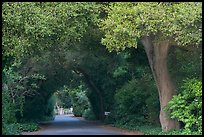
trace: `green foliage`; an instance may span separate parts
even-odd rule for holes
[[[158,2],[137,2],[139,3],[128,2],[124,3],[120,2],[108,4],[105,9],[107,12],[107,18],[103,19],[101,23],[99,23],[100,28],[104,31],[105,35],[102,39],[102,44],[106,46],[109,51],[120,51],[130,47],[137,48],[138,43],[138,39],[142,39],[142,38],[147,36],[152,38],[152,42],[151,46],[156,45],[165,40],[171,45],[183,46],[200,45],[202,41],[201,28],[202,20],[202,3],[194,2],[181,3],[173,2],[168,3]],[[124,96],[124,104],[127,103],[131,108],[131,103],[125,100],[125,95],[127,98],[127,100],[131,100],[133,98],[128,98],[128,94],[124,93],[119,100],[122,101]],[[121,116],[123,123],[127,123],[128,119]],[[115,72],[121,72],[121,74],[125,72],[124,69],[118,69],[120,70]],[[124,106],[117,105],[123,109]],[[138,86],[143,87],[139,83]],[[136,106],[139,104],[135,104],[132,106]],[[152,102],[150,100],[146,102]],[[135,96],[130,94],[130,96]],[[149,53],[151,54],[151,50]],[[131,110],[127,110],[131,112]]]
[[[170,113],[171,118],[175,118],[181,121],[185,124],[184,128],[186,131],[187,132],[193,132],[195,131],[202,134],[202,82],[199,81],[195,79],[186,79],[185,81],[184,79],[184,84],[182,87],[182,92],[172,98],[172,100],[168,103],[168,107],[166,108]]]
[[[174,134],[178,131],[174,131],[167,133],[162,133],[150,126],[143,126],[138,123],[158,123],[159,103],[155,85],[149,73],[144,66],[148,64],[144,49],[140,48],[141,44],[139,38],[146,35],[154,35],[156,42],[165,39],[176,45],[188,45],[189,43],[198,44],[201,42],[201,10],[202,4],[197,2],[177,3],[135,3],[131,2],[123,3],[105,3],[67,2],[63,3],[53,2],[36,2],[32,3],[28,2],[4,2],[2,5],[2,33],[3,39],[2,44],[3,54],[2,115],[2,126],[3,134],[18,134],[19,131],[27,131],[37,129],[35,125],[29,124],[15,123],[20,121],[28,122],[26,121],[52,120],[53,116],[53,108],[55,100],[53,93],[57,91],[66,84],[67,88],[60,90],[58,98],[60,98],[62,107],[70,107],[73,103],[74,113],[77,116],[82,116],[87,119],[98,119],[100,110],[99,100],[94,91],[88,90],[85,87],[80,81],[82,76],[74,71],[74,68],[79,67],[83,68],[87,73],[90,79],[101,92],[104,103],[105,111],[112,111],[106,120],[122,127],[126,128],[146,130],[151,134]],[[182,79],[192,74],[194,74],[189,77],[200,76],[200,66],[195,58],[191,58],[199,52],[195,52],[190,56],[182,53],[178,54],[179,62],[174,70],[179,70],[173,74],[176,76],[182,75]],[[118,51],[123,50],[127,47],[133,47],[118,54],[114,52],[110,53],[100,43],[103,36],[102,42],[110,51],[114,50]],[[100,16],[105,17],[100,24],[101,29],[96,25]],[[180,131],[186,134],[195,134],[191,131]],[[197,118],[198,122],[195,128],[198,128],[199,123],[202,119]],[[15,67],[19,68],[10,68],[10,66]],[[195,101],[192,105],[196,105]]]
[[[115,109],[112,113],[111,111],[110,117],[114,117],[116,123],[121,124],[133,125],[136,123],[148,123],[146,122],[158,124],[159,112],[159,103],[158,96],[156,91],[156,87],[151,81],[152,78],[148,76],[142,75],[144,76],[140,80],[134,79],[125,84],[122,88],[117,91],[116,90],[115,99]]]
[[[173,130],[166,132],[164,132],[162,131],[160,126],[156,126],[155,124],[140,124],[130,125],[126,124],[124,125],[116,123],[117,124],[114,124],[115,127],[127,129],[131,130],[135,131],[134,130],[143,132],[145,136],[146,135],[201,135],[201,133],[197,132],[190,132],[182,129],[178,130]]]
[[[15,124],[6,124],[2,126],[5,126],[1,128],[3,128],[2,133],[2,135],[14,135],[18,134],[18,130]]]
[[[107,18],[103,19],[99,25],[104,32],[105,32],[105,36],[102,40],[102,42],[110,51],[114,50],[118,51],[123,50],[128,47],[137,47],[137,41],[136,43],[137,38],[141,38],[145,36],[153,35],[155,38],[155,42],[159,42],[166,39],[171,43],[175,43],[179,45],[185,46],[191,43],[195,44],[199,44],[202,40],[201,30],[202,30],[201,23],[202,25],[202,3],[196,2],[177,3],[173,2],[169,3],[157,2],[124,2],[126,3],[120,2],[115,2],[109,4],[105,10],[107,10],[108,14]]]
[[[87,110],[88,104],[88,99],[84,93],[83,92],[79,93],[79,92],[75,94],[75,97],[73,97],[73,112],[75,116],[82,116],[82,115],[85,110],[86,108]]]
[[[6,128],[6,131],[3,132],[3,135],[20,135],[22,131],[23,132],[30,132],[35,131],[39,129],[39,127],[37,123],[11,123],[13,124],[8,124]]]
[[[86,94],[88,98],[90,103],[89,102],[90,106],[89,109],[91,106],[91,109],[93,112],[97,120],[98,119],[100,118],[100,105],[98,97],[99,96],[95,95],[97,94],[92,91],[88,91],[87,93],[86,91]],[[105,98],[105,96],[102,97]]]
[[[17,123],[16,125],[18,129],[19,130],[21,131],[19,132],[30,132],[35,131],[39,129],[39,127],[37,123]]]
[[[185,130],[179,129],[181,130],[174,130],[167,132],[159,132],[158,135],[203,135],[201,133],[197,132],[193,132]]]
[[[46,97],[41,94],[39,95],[38,95],[31,97],[26,97],[25,102],[24,108],[23,117],[19,117],[25,120],[23,121],[38,121],[43,119],[43,118],[46,114],[47,106],[47,102],[49,98],[50,97]]]
[[[127,73],[127,67],[125,66],[120,66],[122,67],[118,67],[115,71],[114,70],[113,77],[117,77],[123,75]]]
[[[97,20],[99,11],[99,4],[82,2],[68,2],[64,3],[52,2],[41,3],[37,2],[24,2],[20,3],[16,2],[4,2],[2,6],[2,18],[3,30],[2,28],[3,35],[3,39],[2,43],[3,47],[3,62],[7,57],[11,57],[15,61],[20,61],[25,57],[36,54],[38,56],[39,53],[49,47],[54,46],[57,42],[57,44],[62,43],[66,45],[74,44],[75,42],[79,41],[86,29],[90,22],[94,22]]]
[[[57,96],[53,95],[49,98],[47,105],[46,116],[54,117],[55,113],[54,115],[54,107],[56,103],[56,97]]]
[[[16,122],[17,122],[19,117],[23,117],[23,115],[25,107],[25,97],[27,96],[31,96],[36,94],[36,90],[38,89],[37,83],[41,81],[39,80],[43,80],[45,79],[42,75],[36,74],[25,76],[24,76],[18,72],[16,72],[14,68],[4,68],[3,71],[3,80],[2,87],[3,85],[2,94],[2,129],[4,134],[9,134],[14,132],[18,129],[15,129],[14,125],[11,125]]]
[[[73,88],[75,89],[69,88],[65,86],[63,90],[65,91],[63,92],[68,92],[71,98],[72,103],[73,107],[73,114],[78,117],[81,117],[86,109],[89,107],[89,102],[87,97],[85,93],[86,91],[83,86],[84,85],[81,85],[77,88]]]
[[[202,52],[199,48],[193,47],[195,51],[193,51],[187,48],[187,50],[183,49],[179,49],[175,47],[171,49],[170,48],[170,53],[168,59],[168,67],[172,77],[173,77],[176,85],[178,89],[178,91],[181,91],[180,87],[181,88],[183,84],[183,80],[187,78],[195,78],[201,80],[202,80],[202,55],[201,51]]]
[[[4,92],[8,92],[6,94],[9,96],[10,100],[11,101],[7,103],[10,104],[12,106],[11,111],[12,109],[15,116],[19,114],[22,118],[23,114],[25,101],[25,97],[28,96],[32,96],[37,94],[38,85],[41,80],[45,80],[44,76],[43,76],[39,74],[35,74],[24,76],[18,72],[14,71],[14,68],[9,67],[8,69],[6,68],[3,69],[4,79],[4,84],[3,82],[4,88]],[[7,105],[6,103],[2,105]]]
[[[73,112],[74,116],[79,117],[81,117],[84,111],[82,107],[80,105],[76,104],[74,104],[73,107]]]
[[[5,89],[4,85],[5,86],[4,84],[2,91],[2,134],[9,134],[10,131],[9,130],[8,124],[16,122],[15,112],[14,107],[11,101],[11,99],[9,95],[9,92],[5,90]]]
[[[92,108],[90,106],[89,108],[84,110],[82,117],[88,120],[96,120],[96,117],[94,113],[93,112]]]
[[[70,108],[72,105],[71,98],[68,92],[60,91],[58,91],[54,93],[56,97],[56,101],[57,105],[62,107],[65,108]]]
[[[113,125],[115,126],[115,127],[127,129],[131,130],[135,131],[134,130],[143,132],[145,136],[146,135],[158,135],[161,131],[162,133],[161,129],[162,128],[153,124],[143,124],[145,123],[141,124],[130,125],[126,124],[119,124],[117,123]]]

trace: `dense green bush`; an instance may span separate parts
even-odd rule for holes
[[[30,96],[34,96],[37,92],[35,91],[38,89],[38,85],[41,80],[45,80],[44,76],[37,74],[33,74],[25,76],[16,70],[18,68],[13,67],[3,68],[3,74],[2,93],[2,133],[6,135],[9,134],[16,134],[22,130],[17,127],[19,127],[17,122],[22,121],[23,121],[22,118],[24,118],[25,102],[26,97]],[[31,111],[28,112],[33,115],[33,113],[30,113]],[[27,127],[29,126],[24,126]]]
[[[19,135],[23,132],[30,132],[35,131],[39,129],[39,127],[37,123],[11,123],[13,124],[8,124],[7,127],[7,131],[2,134],[7,135]]]
[[[92,109],[89,107],[88,109],[84,110],[82,117],[88,120],[96,120],[96,118],[95,114],[94,114]]]
[[[22,132],[28,132],[35,131],[39,129],[39,125],[36,123],[17,123],[16,125],[19,131]]]
[[[13,128],[8,125],[17,121],[16,120],[14,108],[11,102],[10,96],[9,95],[7,90],[6,92],[4,87],[2,90],[2,134],[6,135],[8,134],[12,134],[13,130]]]
[[[171,101],[169,102],[167,107],[166,110],[171,113],[170,114],[171,118],[173,118],[177,119],[185,124],[184,128],[187,133],[195,132],[195,131],[201,134],[202,134],[202,82],[195,79],[185,79],[184,82],[183,86],[181,87],[182,91],[177,95],[173,97]]]
[[[158,95],[156,91],[156,87],[152,81],[151,82],[151,77],[147,75],[144,75],[140,80],[134,79],[133,79],[127,83],[120,89],[116,91],[115,100],[115,108],[111,113],[109,117],[109,119],[113,121],[118,121],[115,123],[121,125],[119,124],[125,125],[123,124],[133,125],[136,123],[151,123],[158,124],[159,120],[159,102]]]
[[[54,115],[54,107],[56,103],[56,96],[54,95],[52,95],[49,99],[47,103],[46,115],[52,117],[54,117],[55,113]]]
[[[6,135],[11,134],[12,134],[16,133],[17,129],[11,125],[16,122],[16,118],[15,113],[16,115],[17,110],[19,110],[14,102],[14,98],[11,98],[11,94],[14,92],[12,92],[10,87],[8,86],[16,84],[15,79],[18,79],[19,77],[20,76],[16,74],[18,73],[14,73],[12,69],[4,69],[3,71],[3,75],[2,92],[2,134]]]
[[[4,89],[6,88],[3,88],[2,91],[2,107],[3,105],[2,110],[2,118],[3,122],[10,123],[16,122],[15,114],[14,105],[13,106],[12,101],[10,97],[9,92]]]
[[[81,117],[84,111],[82,107],[83,106],[77,105],[79,104],[74,104],[73,107],[73,112],[74,116],[79,117]]]
[[[14,135],[18,134],[18,131],[19,133],[17,126],[16,128],[16,124],[8,124],[4,125],[4,126],[3,130],[2,135]]]

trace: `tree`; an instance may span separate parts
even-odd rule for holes
[[[110,54],[106,48],[102,47],[100,42],[101,40],[102,35],[101,30],[100,31],[96,25],[97,24],[90,24],[87,30],[87,31],[79,43],[75,47],[70,50],[70,54],[66,55],[70,57],[66,59],[71,59],[73,60],[69,63],[73,68],[73,72],[79,76],[79,79],[82,79],[85,84],[90,90],[90,91],[87,96],[88,96],[91,105],[93,109],[93,111],[96,116],[96,118],[103,121],[105,117],[104,116],[104,111],[109,111],[110,106],[111,106],[110,100],[113,101],[113,99],[108,99],[109,94],[111,94],[115,91],[111,89],[113,86],[113,81],[110,77],[110,73],[109,72],[112,67],[114,59],[112,58],[118,56],[115,54]],[[66,63],[68,62],[67,60]]]
[[[39,87],[37,90],[38,94],[34,96],[26,96],[23,108],[23,116],[26,120],[34,118],[38,120],[46,115],[47,102],[54,92],[66,83],[71,79],[69,74],[71,73],[69,56],[67,52],[77,44],[83,36],[91,21],[93,23],[98,16],[98,4],[92,3],[77,3],[79,2],[72,3],[68,2],[64,3],[46,2],[47,3],[39,2],[32,3],[28,2],[17,3],[19,2],[4,2],[2,5],[2,33],[3,37],[2,44],[2,54],[3,68],[7,68],[11,66],[14,68],[15,72],[19,72],[23,73],[26,79],[21,81],[21,83],[17,80],[16,85],[21,85],[22,81],[26,85],[26,89],[30,89],[30,84],[32,83],[27,84],[27,77],[38,72],[46,77],[46,81],[40,81]],[[18,95],[24,94],[25,90],[19,90],[21,91]],[[23,117],[19,116],[18,120]],[[65,54],[68,58],[65,59]],[[14,93],[17,92],[14,88]],[[31,94],[30,90],[28,92]]]
[[[160,103],[160,121],[163,131],[168,131],[172,129],[178,129],[179,125],[178,121],[171,119],[164,110],[164,108],[171,99],[176,93],[176,88],[172,81],[168,71],[166,58],[167,60],[168,52],[169,48],[173,45],[182,46],[193,46],[201,44],[202,38],[201,39],[202,23],[202,3],[196,2],[188,2],[184,3],[174,2],[176,3],[162,2],[157,3],[155,2],[125,3],[121,3],[111,3],[107,6],[106,10],[108,14],[107,18],[103,19],[101,24],[99,25],[105,33],[105,38],[102,39],[102,43],[111,51],[115,50],[118,51],[123,50],[128,47],[137,47],[137,39],[141,40],[146,52],[149,62],[150,67],[152,71],[157,87],[159,93]]]
[[[74,43],[79,41],[88,26],[90,21],[94,21],[98,15],[98,8],[97,4],[93,3],[82,3],[74,2],[76,3],[65,2],[67,3],[49,2],[44,3],[42,2],[34,2],[36,3],[24,2],[20,3],[16,2],[4,2],[2,6],[2,34],[3,38],[2,42],[3,56],[3,63],[9,65],[13,63],[21,62],[23,58],[31,57],[34,55],[41,56],[47,48],[52,47],[59,46],[68,48],[74,45]]]

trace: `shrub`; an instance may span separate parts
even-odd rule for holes
[[[15,124],[15,125],[19,131],[20,132],[30,132],[35,131],[39,129],[39,127],[37,123],[19,123]]]
[[[53,95],[48,99],[47,105],[46,114],[46,116],[54,117],[55,116],[54,111],[54,107],[56,103],[56,97],[57,96]]]
[[[15,112],[14,105],[12,104],[10,96],[8,91],[6,87],[8,86],[5,84],[3,84],[2,93],[2,134],[6,135],[11,134],[16,131],[15,130],[14,128],[9,126],[9,124],[16,122]]]
[[[117,124],[127,124],[130,126],[135,124],[136,123],[151,123],[158,124],[159,118],[159,102],[158,95],[156,89],[156,87],[149,76],[148,75],[144,75],[140,80],[134,79],[133,79],[127,83],[120,89],[116,91],[115,100],[115,109],[110,113],[114,113],[109,117],[115,117],[113,118],[108,118],[111,119],[115,119],[116,122],[117,120]]]
[[[169,102],[167,107],[166,108],[166,112],[167,110],[170,114],[171,118],[178,119],[178,121],[182,121],[184,124],[185,125],[184,128],[186,131],[187,132],[191,132],[195,131],[200,133],[201,135],[202,133],[202,82],[199,81],[195,79],[187,79],[183,81],[185,82],[181,88],[183,90],[177,95],[173,97],[171,101]]]
[[[84,111],[81,106],[80,106],[76,104],[74,104],[73,107],[73,112],[74,116],[79,117],[81,117]]]
[[[114,118],[115,114],[114,116],[114,112],[113,109],[109,115],[105,117],[104,123],[107,124],[114,124],[116,121],[115,116]]]
[[[83,113],[82,117],[88,120],[96,120],[96,118],[95,114],[94,114],[92,109],[91,108],[87,108],[89,109],[86,109]]]
[[[19,133],[18,129],[15,124],[7,124],[5,125],[4,126],[3,133],[1,134],[6,135],[17,135]]]
[[[4,129],[2,134],[5,135],[18,135],[22,132],[30,132],[35,131],[39,129],[39,127],[37,123],[13,123],[11,124],[7,124],[5,129]]]

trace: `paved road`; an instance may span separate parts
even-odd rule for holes
[[[123,133],[119,131],[115,131],[110,129],[106,129],[102,128],[102,124],[98,123],[89,122],[87,121],[81,120],[72,116],[73,115],[59,115],[55,117],[54,121],[52,121],[44,123],[44,125],[42,129],[36,132],[27,133],[23,133],[23,135],[123,135]]]

